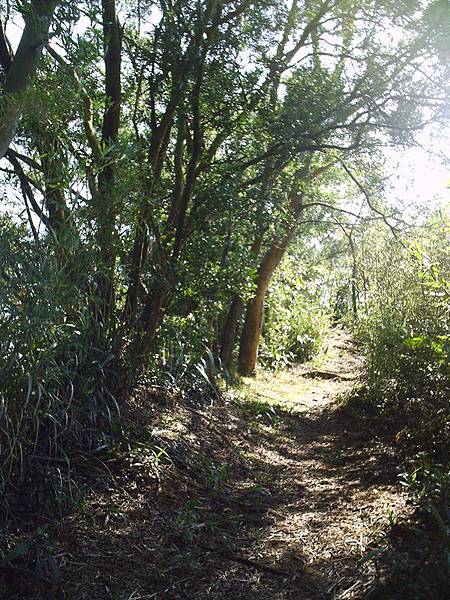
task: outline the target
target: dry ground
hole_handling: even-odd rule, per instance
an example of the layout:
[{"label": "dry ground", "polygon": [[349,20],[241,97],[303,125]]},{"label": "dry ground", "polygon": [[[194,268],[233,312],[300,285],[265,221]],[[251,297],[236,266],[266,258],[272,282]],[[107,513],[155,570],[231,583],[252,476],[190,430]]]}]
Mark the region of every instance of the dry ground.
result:
[{"label": "dry ground", "polygon": [[3,574],[3,598],[97,600],[190,599],[413,600],[445,600],[442,589],[431,583],[428,592],[420,583],[433,568],[432,557],[422,537],[419,545],[411,525],[411,511],[397,479],[397,459],[391,445],[376,437],[369,424],[337,408],[336,400],[357,385],[362,360],[349,335],[337,328],[330,338],[324,361],[319,365],[309,364],[274,376],[263,373],[223,399],[206,403],[143,391],[129,404],[127,417],[132,425],[123,440],[109,455],[88,462],[82,476],[86,490],[68,516],[44,529],[36,546],[41,572],[32,574],[31,566]]}]

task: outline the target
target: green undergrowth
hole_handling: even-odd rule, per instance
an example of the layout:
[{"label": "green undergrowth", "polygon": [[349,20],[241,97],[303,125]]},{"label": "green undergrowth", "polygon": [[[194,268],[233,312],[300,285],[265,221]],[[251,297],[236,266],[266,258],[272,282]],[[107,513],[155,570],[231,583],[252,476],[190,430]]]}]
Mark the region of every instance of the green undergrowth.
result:
[{"label": "green undergrowth", "polygon": [[277,427],[283,421],[279,413],[282,407],[273,402],[262,401],[256,394],[248,390],[245,390],[234,396],[233,401],[234,404],[248,420],[251,425],[255,426],[262,425],[268,427]]},{"label": "green undergrowth", "polygon": [[[447,580],[450,575],[450,384],[448,337],[431,335],[402,336],[394,331],[388,335],[384,332],[375,340],[376,344],[369,346],[366,376],[363,384],[343,400],[344,408],[358,418],[364,427],[373,428],[397,449],[401,464],[398,482],[407,490],[410,501],[415,507],[419,525],[413,527],[419,545],[430,545],[439,548],[433,569],[440,565],[436,576]],[[419,595],[418,598],[435,598],[431,595]]]},{"label": "green undergrowth", "polygon": [[357,416],[365,427],[375,428],[378,433],[386,437],[397,450],[401,464],[400,482],[406,489],[420,519],[421,527],[417,544],[424,544],[427,537],[439,546],[441,571],[447,578],[450,574],[450,395],[450,266],[448,245],[443,245],[441,241],[449,236],[448,215],[443,214],[431,222],[429,228],[412,238],[405,237],[402,243],[376,232],[370,242],[375,249],[366,265],[364,285],[364,308],[355,332],[366,349],[366,369],[361,387],[344,400],[345,408]]},{"label": "green undergrowth", "polygon": [[275,273],[266,301],[265,314],[259,358],[262,365],[273,370],[283,370],[294,364],[305,362],[318,355],[323,348],[331,322],[330,312],[325,301],[322,297],[324,271],[311,269],[311,273],[304,272],[299,266],[299,258],[294,254],[285,257],[280,270]]}]

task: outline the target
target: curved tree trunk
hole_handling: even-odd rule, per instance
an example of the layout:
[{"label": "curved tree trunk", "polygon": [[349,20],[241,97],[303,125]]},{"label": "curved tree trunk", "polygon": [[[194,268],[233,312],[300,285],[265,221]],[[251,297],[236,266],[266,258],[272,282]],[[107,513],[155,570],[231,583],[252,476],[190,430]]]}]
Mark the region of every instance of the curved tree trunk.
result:
[{"label": "curved tree trunk", "polygon": [[[306,177],[309,171],[310,160],[303,168],[298,169],[293,178],[289,199],[292,217],[284,226],[285,234],[272,243],[266,252],[259,267],[256,282],[256,294],[247,304],[245,319],[240,341],[238,368],[238,373],[243,376],[249,376],[254,374],[256,368],[259,344],[263,319],[264,302],[271,278],[283,257],[296,229],[298,218],[303,208],[303,192],[298,193],[299,182]],[[314,176],[322,172],[323,168],[317,170]]]},{"label": "curved tree trunk", "polygon": [[259,343],[263,318],[264,302],[265,298],[272,275],[280,263],[286,250],[292,236],[294,228],[283,238],[277,241],[270,246],[263,258],[260,267],[258,271],[256,292],[254,297],[248,302],[246,310],[245,319],[240,341],[238,369],[239,374],[243,376],[249,376],[254,374],[256,367]]},{"label": "curved tree trunk", "polygon": [[[244,303],[241,297],[236,295],[231,302],[223,328],[220,344],[220,359],[227,370],[231,367],[232,355],[237,335],[238,323],[244,308]],[[253,260],[256,262],[262,246],[263,240],[263,233],[259,233],[254,240],[250,250]]]},{"label": "curved tree trunk", "polygon": [[21,99],[23,95],[29,88],[37,71],[43,48],[47,41],[50,26],[57,3],[57,1],[47,0],[31,0],[30,4],[24,8],[23,17],[26,24],[16,53],[13,58],[0,93],[0,159],[5,155],[15,135],[21,112]]}]

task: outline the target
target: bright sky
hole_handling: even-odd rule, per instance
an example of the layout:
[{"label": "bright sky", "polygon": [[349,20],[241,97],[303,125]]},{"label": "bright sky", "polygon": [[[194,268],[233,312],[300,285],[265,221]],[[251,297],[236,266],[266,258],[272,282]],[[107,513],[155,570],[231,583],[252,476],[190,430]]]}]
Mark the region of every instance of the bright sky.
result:
[{"label": "bright sky", "polygon": [[392,197],[386,199],[395,205],[407,207],[413,205],[420,205],[430,208],[440,206],[450,206],[450,131],[446,130],[438,138],[424,133],[421,137],[421,142],[425,148],[393,149],[386,149],[385,153],[391,166],[388,172]]}]

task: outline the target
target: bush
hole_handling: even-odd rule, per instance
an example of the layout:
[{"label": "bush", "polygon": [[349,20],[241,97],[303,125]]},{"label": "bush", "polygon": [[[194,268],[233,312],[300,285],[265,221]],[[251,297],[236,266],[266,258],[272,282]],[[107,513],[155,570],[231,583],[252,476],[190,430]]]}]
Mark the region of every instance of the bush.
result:
[{"label": "bush", "polygon": [[450,576],[450,471],[448,467],[433,462],[426,453],[421,452],[406,464],[407,468],[402,475],[402,482],[407,488],[413,499],[430,522],[434,524],[437,535],[445,549],[447,561],[447,576]]},{"label": "bush", "polygon": [[442,245],[442,224],[419,238],[405,240],[404,246],[383,237],[377,239],[375,258],[365,266],[365,278],[369,283],[366,293],[365,312],[359,326],[359,335],[366,343],[368,352],[367,361],[367,393],[387,420],[398,427],[397,441],[418,451],[425,450],[440,459],[448,454],[450,434],[450,338],[448,334],[450,323],[450,298],[447,288],[450,279],[448,255],[448,249]]},{"label": "bush", "polygon": [[442,242],[448,232],[447,223],[434,221],[426,232],[405,240],[403,245],[378,234],[371,244],[374,253],[372,260],[365,264],[365,314],[359,325],[359,334],[367,346],[366,384],[359,398],[371,412],[375,409],[380,421],[389,431],[404,457],[403,483],[408,486],[414,501],[436,528],[446,553],[450,559],[449,535],[450,527],[449,499],[450,415],[450,297],[450,256],[448,245]]},{"label": "bush", "polygon": [[325,333],[331,324],[327,309],[320,301],[320,282],[313,280],[308,281],[299,274],[295,261],[287,256],[282,267],[276,275],[266,302],[266,317],[263,329],[263,339],[260,351],[261,362],[266,366],[277,369],[285,368],[291,364],[304,362],[310,359],[320,351]]},{"label": "bush", "polygon": [[47,478],[51,465],[68,463],[71,453],[76,450],[93,450],[107,435],[118,409],[114,394],[115,372],[112,367],[113,357],[108,349],[99,345],[93,335],[89,296],[88,292],[76,295],[67,283],[56,258],[51,243],[41,242],[41,253],[37,258],[35,245],[28,240],[23,230],[7,219],[3,219],[0,241],[0,379],[0,470],[2,477],[0,488],[5,489],[11,481],[32,483],[36,489],[40,486],[39,478]]}]

